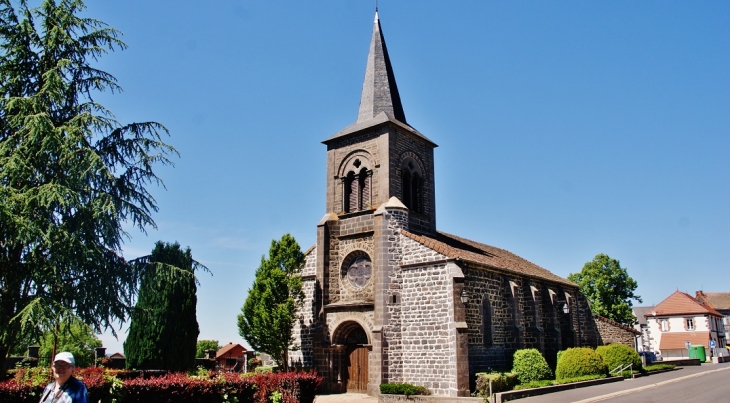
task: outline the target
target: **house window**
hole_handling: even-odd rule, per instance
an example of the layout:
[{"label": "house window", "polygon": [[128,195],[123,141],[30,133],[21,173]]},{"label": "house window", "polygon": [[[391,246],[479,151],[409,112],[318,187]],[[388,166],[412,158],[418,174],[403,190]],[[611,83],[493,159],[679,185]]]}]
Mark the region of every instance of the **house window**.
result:
[{"label": "house window", "polygon": [[669,325],[668,320],[664,319],[660,319],[662,320],[659,320],[661,329],[663,332],[669,331]]},{"label": "house window", "polygon": [[686,319],[685,318],[686,330],[695,330],[694,324],[694,320],[690,318]]}]

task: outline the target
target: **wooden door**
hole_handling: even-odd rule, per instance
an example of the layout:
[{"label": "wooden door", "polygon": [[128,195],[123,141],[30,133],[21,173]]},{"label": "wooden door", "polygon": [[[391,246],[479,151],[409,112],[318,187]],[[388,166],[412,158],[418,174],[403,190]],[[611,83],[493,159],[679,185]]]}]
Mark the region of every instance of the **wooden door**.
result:
[{"label": "wooden door", "polygon": [[347,391],[352,392],[367,393],[368,375],[368,348],[363,346],[354,346],[348,347],[347,376]]}]

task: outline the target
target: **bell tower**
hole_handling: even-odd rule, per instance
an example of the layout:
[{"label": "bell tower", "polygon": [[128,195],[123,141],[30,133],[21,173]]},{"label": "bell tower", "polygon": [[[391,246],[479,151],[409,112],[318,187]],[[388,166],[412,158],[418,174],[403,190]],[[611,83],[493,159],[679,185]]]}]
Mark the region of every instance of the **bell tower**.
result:
[{"label": "bell tower", "polygon": [[407,123],[378,15],[376,11],[357,121],[323,142],[327,147],[327,212],[341,217],[375,210],[392,197],[398,198],[409,210],[409,229],[415,232],[430,233],[436,231],[435,212],[435,196],[433,156],[434,143]]}]

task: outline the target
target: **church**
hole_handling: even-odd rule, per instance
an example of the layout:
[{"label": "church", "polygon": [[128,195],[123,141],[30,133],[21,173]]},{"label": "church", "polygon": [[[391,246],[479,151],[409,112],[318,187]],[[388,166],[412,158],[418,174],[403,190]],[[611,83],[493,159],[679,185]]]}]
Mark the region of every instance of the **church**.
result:
[{"label": "church", "polygon": [[377,12],[376,12],[357,121],[323,141],[327,148],[326,213],[317,225],[317,243],[306,252],[306,264],[302,271],[305,299],[294,333],[295,346],[290,353],[291,365],[317,369],[325,393],[356,392],[378,395],[380,384],[402,382],[425,386],[436,396],[469,396],[477,372],[511,369],[513,352],[522,348],[537,348],[554,368],[557,352],[573,346],[595,346],[603,343],[588,304],[577,285],[506,250],[437,230],[434,175],[434,143],[407,122]]}]

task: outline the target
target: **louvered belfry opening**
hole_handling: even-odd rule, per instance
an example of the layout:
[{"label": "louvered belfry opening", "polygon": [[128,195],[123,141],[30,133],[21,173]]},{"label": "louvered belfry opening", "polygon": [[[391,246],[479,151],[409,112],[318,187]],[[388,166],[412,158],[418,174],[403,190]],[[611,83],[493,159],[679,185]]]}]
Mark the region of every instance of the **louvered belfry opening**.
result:
[{"label": "louvered belfry opening", "polygon": [[423,213],[423,180],[414,166],[412,162],[410,162],[402,168],[401,180],[402,192],[402,202],[410,211],[418,213]]},{"label": "louvered belfry opening", "polygon": [[344,194],[343,195],[345,213],[350,213],[364,210],[370,207],[371,203],[372,185],[372,172],[364,167],[357,174],[353,171],[350,171],[345,178],[343,185]]}]

